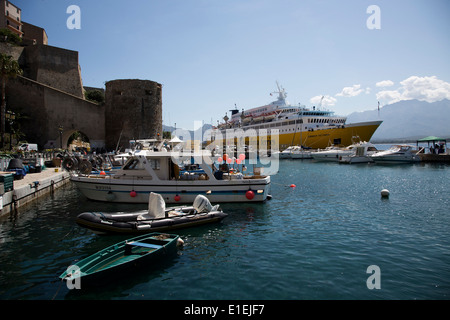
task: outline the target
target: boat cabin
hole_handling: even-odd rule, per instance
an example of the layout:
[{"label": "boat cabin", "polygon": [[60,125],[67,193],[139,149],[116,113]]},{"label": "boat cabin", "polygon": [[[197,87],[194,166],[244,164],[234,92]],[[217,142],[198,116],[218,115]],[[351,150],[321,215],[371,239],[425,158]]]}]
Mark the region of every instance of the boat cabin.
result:
[{"label": "boat cabin", "polygon": [[[137,155],[129,157],[129,158],[122,168],[117,171],[112,178],[133,177],[137,179],[160,180],[176,180],[180,179],[187,180],[205,180],[214,179],[213,168],[208,163],[206,158],[207,154],[206,153],[184,156],[183,153],[171,152],[156,152],[145,155]],[[182,163],[191,160],[191,157],[197,161],[197,170],[194,172],[187,171],[180,175],[180,170],[179,163]]]}]

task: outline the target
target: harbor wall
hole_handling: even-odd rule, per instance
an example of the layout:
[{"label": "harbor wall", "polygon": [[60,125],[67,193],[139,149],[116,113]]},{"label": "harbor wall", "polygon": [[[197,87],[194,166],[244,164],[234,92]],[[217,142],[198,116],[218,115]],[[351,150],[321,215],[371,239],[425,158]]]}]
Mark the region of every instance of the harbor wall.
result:
[{"label": "harbor wall", "polygon": [[0,195],[0,218],[6,217],[9,213],[16,212],[21,207],[43,196],[53,192],[58,188],[67,183],[70,182],[70,176],[68,172],[59,170],[57,172],[51,169],[47,169],[40,173],[26,175],[23,180],[14,180],[14,189],[6,192],[2,195]]}]

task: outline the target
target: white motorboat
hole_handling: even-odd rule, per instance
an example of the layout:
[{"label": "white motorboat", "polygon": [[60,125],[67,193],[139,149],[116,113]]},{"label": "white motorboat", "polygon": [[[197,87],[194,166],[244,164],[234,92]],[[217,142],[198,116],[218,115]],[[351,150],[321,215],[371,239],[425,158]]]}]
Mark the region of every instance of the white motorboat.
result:
[{"label": "white motorboat", "polygon": [[311,153],[311,155],[314,160],[321,161],[332,161],[336,162],[339,161],[339,157],[342,156],[350,155],[352,153],[353,145],[346,148],[334,147],[328,147],[324,150],[319,150]]},{"label": "white motorboat", "polygon": [[374,145],[368,142],[361,142],[359,143],[353,144],[349,146],[344,148],[334,147],[329,147],[324,150],[320,151],[312,152],[311,155],[314,160],[323,161],[332,161],[337,162],[344,157],[356,154],[356,147],[365,147],[375,149]]},{"label": "white motorboat", "polygon": [[378,152],[378,151],[375,146],[369,143],[365,143],[365,144],[357,146],[354,153],[352,154],[341,156],[339,158],[339,163],[345,163],[349,164],[360,163],[369,163],[373,162],[372,158],[369,156]]},{"label": "white motorboat", "polygon": [[421,161],[420,160],[419,154],[423,148],[418,150],[414,149],[414,146],[408,145],[393,145],[390,149],[383,151],[378,152],[370,155],[371,159],[377,163],[412,163]]},{"label": "white motorboat", "polygon": [[[192,203],[198,194],[203,194],[212,202],[250,202],[265,201],[269,193],[270,183],[270,175],[253,175],[227,170],[227,166],[221,166],[221,170],[217,170],[210,157],[211,153],[205,150],[201,153],[184,155],[183,153],[162,151],[150,152],[144,155],[130,155],[125,164],[122,168],[109,175],[89,174],[87,170],[83,172],[72,170],[70,179],[87,198],[98,201],[132,203],[147,203],[150,192],[160,193],[167,203]],[[197,160],[197,171],[181,171],[176,159],[183,159],[185,158]]]},{"label": "white motorboat", "polygon": [[291,146],[280,152],[278,152],[279,159],[311,159],[311,152],[306,150],[299,146]]},{"label": "white motorboat", "polygon": [[277,152],[278,154],[279,159],[290,159],[291,157],[291,151],[293,148],[293,146],[291,146],[289,147],[284,150],[280,152]]},{"label": "white motorboat", "polygon": [[312,158],[311,153],[310,151],[306,151],[306,150],[299,146],[293,146],[290,152],[290,158],[293,159],[308,159]]}]

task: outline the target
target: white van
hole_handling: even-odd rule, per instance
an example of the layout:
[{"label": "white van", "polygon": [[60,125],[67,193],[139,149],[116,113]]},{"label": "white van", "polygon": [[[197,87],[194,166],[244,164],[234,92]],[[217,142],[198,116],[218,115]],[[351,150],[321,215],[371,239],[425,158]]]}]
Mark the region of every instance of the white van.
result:
[{"label": "white van", "polygon": [[38,151],[38,149],[37,144],[24,143],[19,146],[19,150],[26,151]]}]

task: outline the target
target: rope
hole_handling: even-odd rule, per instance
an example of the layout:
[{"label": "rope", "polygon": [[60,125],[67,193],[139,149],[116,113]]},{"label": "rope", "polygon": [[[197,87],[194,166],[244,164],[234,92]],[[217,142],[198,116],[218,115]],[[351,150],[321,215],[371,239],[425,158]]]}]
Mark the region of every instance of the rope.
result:
[{"label": "rope", "polygon": [[52,299],[53,300],[55,299],[59,292],[61,288],[62,284],[64,281],[64,279],[61,279],[60,284],[58,287],[58,288]]}]

